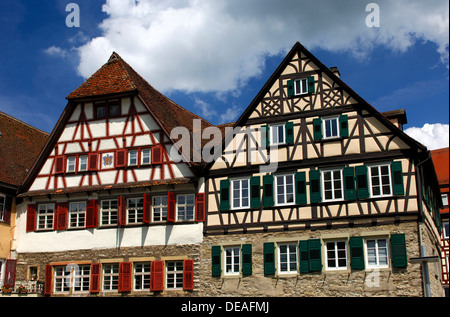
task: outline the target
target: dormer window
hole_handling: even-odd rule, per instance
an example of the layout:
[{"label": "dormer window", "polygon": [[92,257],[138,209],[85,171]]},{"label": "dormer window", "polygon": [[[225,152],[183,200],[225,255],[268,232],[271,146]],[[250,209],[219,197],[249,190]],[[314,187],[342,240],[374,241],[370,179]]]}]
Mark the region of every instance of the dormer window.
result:
[{"label": "dormer window", "polygon": [[99,102],[94,104],[94,111],[95,119],[99,119],[110,118],[120,116],[121,112],[120,100],[118,99],[116,100],[111,100]]}]

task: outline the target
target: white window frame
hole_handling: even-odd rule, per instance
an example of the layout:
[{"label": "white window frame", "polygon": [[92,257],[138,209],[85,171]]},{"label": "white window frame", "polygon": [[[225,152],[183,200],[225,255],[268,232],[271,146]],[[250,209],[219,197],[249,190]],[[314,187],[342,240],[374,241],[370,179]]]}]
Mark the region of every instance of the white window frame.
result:
[{"label": "white window frame", "polygon": [[86,155],[83,155],[79,156],[79,170],[77,171],[87,171],[88,169],[88,156]]},{"label": "white window frame", "polygon": [[[152,221],[155,222],[162,222],[167,220],[168,199],[167,195],[163,196],[156,196],[152,197]],[[156,200],[157,200],[160,199],[160,203],[156,205]],[[159,214],[158,215],[158,219],[156,218],[155,213]],[[164,203],[165,200],[165,205]]]},{"label": "white window frame", "polygon": [[[134,275],[133,279],[134,281],[133,285],[133,289],[136,291],[150,291],[151,275],[151,262],[137,262],[133,264]],[[147,285],[148,287],[145,286]]]},{"label": "white window frame", "polygon": [[[348,257],[348,253],[347,240],[329,240],[331,241],[326,241],[324,242],[325,246],[325,266],[327,271],[346,270],[348,269],[348,264],[349,262]],[[345,253],[345,266],[340,266],[339,261],[344,259],[344,257],[340,257],[338,253],[344,251]],[[335,266],[329,266],[329,260],[331,260],[335,261]],[[338,243],[343,243],[344,245],[344,249],[340,249],[338,246]],[[329,245],[327,244],[333,244],[333,249],[331,250],[329,249]],[[333,252],[333,258],[329,258],[329,253],[330,253]]]},{"label": "white window frame", "polygon": [[[71,202],[69,208],[68,217],[69,215],[69,229],[74,229],[85,228],[86,226],[86,205],[87,205],[85,201],[80,201],[76,202]],[[79,206],[74,211],[73,208],[74,204],[75,205]],[[73,216],[76,222],[72,222]],[[84,203],[84,210],[82,208]],[[74,226],[73,223],[77,223]]]},{"label": "white window frame", "polygon": [[449,206],[448,203],[448,195],[446,192],[445,194],[441,194],[442,202],[442,203],[444,207],[448,207]]},{"label": "white window frame", "polygon": [[[393,196],[393,186],[391,164],[389,163],[379,163],[381,164],[368,165],[368,171],[370,191],[371,198],[385,197],[389,197]],[[381,172],[382,167],[387,167],[388,169],[389,183],[389,193],[384,193],[383,187],[387,185],[382,183],[383,177],[382,173]],[[372,173],[372,168],[377,168],[379,174],[376,176],[378,179],[379,184],[374,186],[373,182]],[[380,194],[376,195],[374,193],[374,188],[375,186],[379,187],[380,191]]]},{"label": "white window frame", "polygon": [[[49,203],[51,204],[39,204],[37,208],[37,222],[36,226],[37,231],[49,230],[53,230],[54,226],[54,220],[55,204]],[[42,218],[44,225],[44,227],[40,227],[41,221]],[[49,211],[49,207],[51,207],[51,211]]]},{"label": "white window frame", "polygon": [[72,278],[71,283],[73,292],[76,293],[88,293],[90,290],[90,265],[81,265],[77,266],[76,264],[75,268],[72,268]]},{"label": "white window frame", "polygon": [[[195,218],[195,194],[185,194],[181,195],[177,195],[176,198],[177,220],[180,221],[193,221]],[[190,209],[192,209],[192,213],[189,212]],[[184,198],[184,203],[182,200],[183,196]]]},{"label": "white window frame", "polygon": [[149,148],[145,149],[142,149],[141,152],[141,164],[144,165],[150,165],[151,163],[151,149]]},{"label": "white window frame", "polygon": [[[340,138],[340,127],[339,116],[334,116],[332,117],[326,117],[322,119],[323,131],[323,139],[331,139]],[[333,127],[332,125],[334,121],[336,124],[336,134],[333,134]],[[330,123],[331,124],[328,130],[328,124]],[[329,136],[327,132],[329,132]]]},{"label": "white window frame", "polygon": [[[344,190],[343,173],[343,169],[329,169],[327,170],[323,170],[321,171],[322,189],[322,194],[323,200],[324,202],[333,201],[340,201],[344,200]],[[330,192],[331,191],[326,189],[326,182],[330,182],[330,181],[326,181],[325,177],[325,173],[330,173],[331,178],[331,190],[332,198],[327,198],[326,192]],[[340,175],[340,193],[341,197],[340,198],[336,198],[336,193],[339,189],[335,187],[335,177],[334,173],[339,171]]]},{"label": "white window frame", "polygon": [[[389,268],[390,259],[389,254],[390,250],[389,249],[389,243],[388,238],[384,237],[382,238],[378,237],[372,237],[370,238],[365,238],[364,241],[365,257],[366,267],[369,269],[378,269]],[[374,247],[375,255],[376,264],[371,264],[369,261],[369,251],[368,242],[370,241],[375,241],[375,249]],[[381,249],[385,249],[386,251],[386,264],[380,264],[380,253]],[[385,241],[385,247],[380,247],[379,245],[380,241]]]},{"label": "white window frame", "polygon": [[128,165],[131,166],[137,166],[138,164],[138,150],[129,150],[128,153]]},{"label": "white window frame", "polygon": [[443,231],[442,229],[443,233],[444,239],[449,239],[449,223],[448,221],[444,221],[443,224]]},{"label": "white window frame", "polygon": [[67,165],[66,172],[68,173],[72,173],[76,172],[76,156],[68,156],[67,159]]},{"label": "white window frame", "polygon": [[[118,203],[117,199],[104,199],[106,200],[101,200],[100,206],[101,210],[100,214],[101,216],[101,226],[108,226],[117,225],[118,209]],[[116,208],[113,208],[112,203],[115,203]],[[104,220],[106,219],[108,220],[105,224]],[[107,205],[106,207],[104,204],[105,202]],[[114,216],[115,213],[115,218]]]},{"label": "white window frame", "polygon": [[[241,267],[241,257],[241,246],[224,246],[223,248],[224,260],[224,275],[227,276],[233,276],[240,275]],[[237,265],[237,269],[236,271],[236,267]]]},{"label": "white window frame", "polygon": [[[181,261],[167,261],[165,266],[166,272],[166,290],[182,290],[183,288],[184,270],[184,261],[180,260]],[[181,271],[180,269],[181,266]]]},{"label": "white window frame", "polygon": [[[292,274],[298,274],[299,270],[299,249],[298,242],[288,242],[286,243],[278,243],[277,246],[277,265],[277,270],[279,275]],[[287,269],[286,271],[282,271],[281,262],[282,253],[281,252],[281,247],[283,247],[286,246],[287,256],[286,262],[287,264]],[[291,251],[291,247],[295,247],[295,270],[291,270],[291,264],[293,264],[293,262],[290,257],[292,253]]]},{"label": "white window frame", "polygon": [[117,263],[103,263],[102,266],[102,290],[105,292],[109,292],[118,291],[119,277],[119,264]]},{"label": "white window frame", "polygon": [[[248,178],[244,178],[240,179],[235,179],[231,180],[231,202],[232,210],[236,210],[250,208],[250,189],[251,191],[250,184],[250,179]],[[247,183],[247,196],[244,195],[244,185],[243,187],[244,182]],[[236,189],[239,193],[239,197],[235,197],[235,191]],[[234,188],[236,187],[235,182],[239,182],[239,188]],[[238,206],[235,206],[235,200],[239,202]],[[247,204],[243,204],[245,199],[247,199]]]},{"label": "white window frame", "polygon": [[66,294],[70,293],[71,270],[66,270],[66,266],[55,266],[53,269],[53,287],[54,293],[61,294]]},{"label": "white window frame", "polygon": [[0,221],[4,221],[6,206],[6,196],[1,194],[0,195]]},{"label": "white window frame", "polygon": [[295,92],[294,92],[296,96],[300,95],[304,95],[309,93],[308,86],[308,79],[306,78],[302,78],[304,79],[298,79],[294,81],[294,86]]},{"label": "white window frame", "polygon": [[127,198],[127,224],[139,224],[143,223],[143,206],[144,202],[142,197],[130,197],[132,198]]},{"label": "white window frame", "polygon": [[[285,123],[281,123],[283,124],[275,124],[270,126],[270,144],[273,145],[282,145],[286,144],[286,130]],[[280,141],[279,135],[280,131],[282,132],[283,136],[282,140]],[[276,141],[274,141],[274,140],[275,132],[277,137]]]},{"label": "white window frame", "polygon": [[[293,174],[284,174],[280,175],[275,175],[275,191],[274,189],[275,195],[275,200],[276,206],[280,206],[291,205],[295,204],[295,175]],[[281,185],[283,188],[283,193],[280,193],[283,196],[284,202],[279,202],[279,179],[283,178],[283,184]],[[287,177],[293,178],[292,179],[292,192],[288,192],[287,189]],[[288,202],[288,195],[289,195],[292,194],[292,202]]]}]

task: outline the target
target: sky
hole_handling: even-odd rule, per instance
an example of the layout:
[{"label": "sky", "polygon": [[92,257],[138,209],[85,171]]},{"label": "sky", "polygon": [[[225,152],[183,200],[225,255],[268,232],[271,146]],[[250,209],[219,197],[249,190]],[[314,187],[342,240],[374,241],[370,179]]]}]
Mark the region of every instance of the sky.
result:
[{"label": "sky", "polygon": [[[300,42],[328,67],[337,66],[341,74],[341,79],[380,112],[406,108],[408,123],[405,127],[407,133],[432,149],[449,147],[449,0],[371,0],[315,0],[213,0],[17,0],[0,2],[0,110],[44,131],[51,132],[67,103],[66,97],[106,62],[114,50],[152,85],[178,104],[216,124],[234,122],[248,106],[296,42]],[[65,9],[71,3],[79,7],[79,26],[72,17],[78,12]],[[368,3],[375,3],[378,10],[367,10]],[[370,28],[366,20],[378,25]]]}]

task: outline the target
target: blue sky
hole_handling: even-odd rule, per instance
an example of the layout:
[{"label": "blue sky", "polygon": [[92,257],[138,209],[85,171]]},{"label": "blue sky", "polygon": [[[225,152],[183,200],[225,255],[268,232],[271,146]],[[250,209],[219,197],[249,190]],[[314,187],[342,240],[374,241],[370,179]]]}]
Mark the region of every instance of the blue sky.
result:
[{"label": "blue sky", "polygon": [[[380,9],[380,28],[368,28],[365,24],[367,1],[355,0],[336,1],[328,0],[311,1],[293,0],[247,0],[244,4],[239,0],[165,0],[71,0],[18,0],[0,2],[0,110],[50,133],[67,103],[65,97],[107,61],[113,50],[117,51],[128,63],[154,86],[182,106],[204,117],[215,125],[236,120],[249,104],[294,44],[298,40],[328,67],[337,66],[341,73],[341,78],[361,96],[381,112],[403,108],[407,111],[409,129],[442,140],[435,147],[448,146],[448,137],[442,137],[443,131],[448,133],[449,111],[448,0],[420,1],[378,1]],[[71,2],[80,6],[80,28],[66,27],[66,6]]]}]

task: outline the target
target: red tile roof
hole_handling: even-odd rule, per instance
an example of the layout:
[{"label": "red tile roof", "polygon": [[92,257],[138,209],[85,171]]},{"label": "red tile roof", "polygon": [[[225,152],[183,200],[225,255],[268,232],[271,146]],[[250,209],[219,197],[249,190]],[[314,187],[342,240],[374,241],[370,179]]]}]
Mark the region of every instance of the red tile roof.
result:
[{"label": "red tile roof", "polygon": [[449,185],[449,148],[445,148],[443,149],[435,150],[431,152],[432,159],[435,167],[436,173],[438,177],[439,183],[441,185]]},{"label": "red tile roof", "polygon": [[48,139],[49,134],[31,126],[17,119],[0,111],[0,182],[16,186],[20,185],[35,161]]}]

